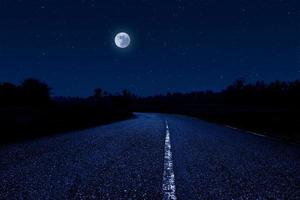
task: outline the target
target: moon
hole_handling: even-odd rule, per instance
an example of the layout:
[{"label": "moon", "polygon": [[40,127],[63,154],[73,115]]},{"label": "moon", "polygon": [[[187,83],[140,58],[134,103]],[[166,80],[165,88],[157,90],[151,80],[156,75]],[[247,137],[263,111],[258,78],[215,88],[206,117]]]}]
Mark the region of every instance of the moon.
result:
[{"label": "moon", "polygon": [[131,39],[130,41],[130,37],[127,33],[123,32],[118,33],[115,37],[115,43],[117,47],[122,48],[126,48],[130,45]]}]

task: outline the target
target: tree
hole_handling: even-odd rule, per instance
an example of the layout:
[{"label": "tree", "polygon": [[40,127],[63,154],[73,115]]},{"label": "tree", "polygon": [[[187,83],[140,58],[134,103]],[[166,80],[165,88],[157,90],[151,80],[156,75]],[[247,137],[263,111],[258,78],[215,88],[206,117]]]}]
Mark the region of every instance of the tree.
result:
[{"label": "tree", "polygon": [[19,99],[19,92],[17,86],[13,85],[15,84],[7,83],[2,83],[4,84],[0,84],[0,103],[3,103],[7,105],[16,103]]},{"label": "tree", "polygon": [[48,85],[35,79],[29,78],[31,79],[28,79],[24,80],[20,87],[22,92],[23,97],[26,104],[35,105],[48,104],[50,101],[50,93],[51,89],[48,86]]},{"label": "tree", "polygon": [[94,96],[97,100],[103,98],[104,94],[102,89],[100,88],[96,88],[94,91]]}]

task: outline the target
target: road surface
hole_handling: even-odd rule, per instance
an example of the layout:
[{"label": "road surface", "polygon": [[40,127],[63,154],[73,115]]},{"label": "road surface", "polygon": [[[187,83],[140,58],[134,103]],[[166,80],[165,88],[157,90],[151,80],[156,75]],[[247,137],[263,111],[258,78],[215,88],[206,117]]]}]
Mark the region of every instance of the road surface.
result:
[{"label": "road surface", "polygon": [[140,199],[186,199],[190,200],[197,199],[300,199],[300,150],[299,146],[287,144],[268,138],[261,137],[223,126],[209,123],[194,118],[175,115],[153,114],[138,113],[135,118],[82,131],[63,134],[28,142],[0,147],[0,199]]}]

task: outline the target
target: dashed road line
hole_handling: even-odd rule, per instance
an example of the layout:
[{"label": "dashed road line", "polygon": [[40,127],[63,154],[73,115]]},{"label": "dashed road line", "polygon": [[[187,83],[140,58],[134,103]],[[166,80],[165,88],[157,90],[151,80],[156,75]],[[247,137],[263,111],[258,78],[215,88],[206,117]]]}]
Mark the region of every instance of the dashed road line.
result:
[{"label": "dashed road line", "polygon": [[261,134],[251,131],[243,130],[232,126],[226,125],[225,126],[225,127],[235,130],[237,130],[249,133],[250,134],[262,137],[268,137],[265,135]]},{"label": "dashed road line", "polygon": [[238,130],[238,128],[227,125],[225,125],[226,127],[234,130]]},{"label": "dashed road line", "polygon": [[170,134],[169,127],[167,121],[166,122],[166,129],[165,146],[164,165],[163,180],[163,184],[162,188],[163,192],[163,200],[176,200],[176,194],[175,177],[173,167],[172,155],[170,138]]},{"label": "dashed road line", "polygon": [[258,136],[262,137],[266,137],[268,136],[264,135],[251,131],[247,131],[248,133]]}]

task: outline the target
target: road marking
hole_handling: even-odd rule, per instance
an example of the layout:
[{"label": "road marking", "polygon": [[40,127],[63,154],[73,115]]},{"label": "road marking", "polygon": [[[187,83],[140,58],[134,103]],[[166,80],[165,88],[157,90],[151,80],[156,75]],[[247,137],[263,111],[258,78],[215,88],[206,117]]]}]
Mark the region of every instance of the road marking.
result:
[{"label": "road marking", "polygon": [[165,146],[164,165],[163,180],[163,184],[162,188],[163,192],[163,200],[176,200],[176,194],[175,177],[173,167],[172,155],[171,148],[170,136],[169,127],[167,121],[166,122],[166,129]]},{"label": "road marking", "polygon": [[248,133],[258,136],[262,137],[266,137],[268,136],[264,135],[251,131],[247,131]]},{"label": "road marking", "polygon": [[237,130],[249,133],[250,134],[262,137],[268,137],[266,135],[260,134],[252,131],[248,131],[244,130],[234,127],[227,125],[225,125],[225,127],[235,130]]},{"label": "road marking", "polygon": [[227,125],[225,125],[226,127],[234,130],[238,130],[238,128]]}]

